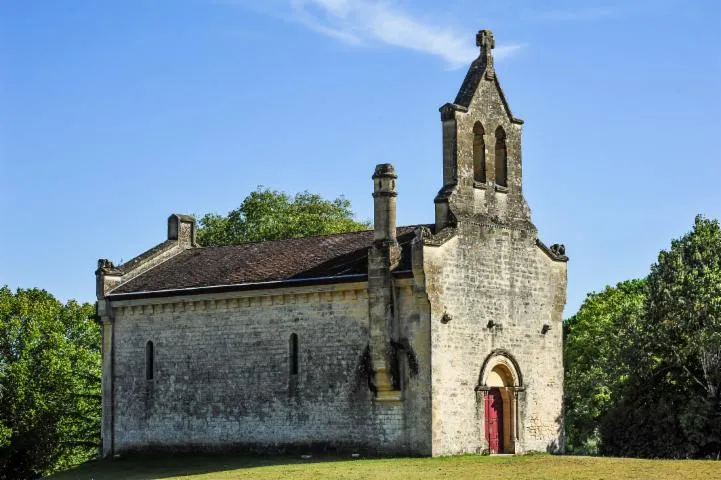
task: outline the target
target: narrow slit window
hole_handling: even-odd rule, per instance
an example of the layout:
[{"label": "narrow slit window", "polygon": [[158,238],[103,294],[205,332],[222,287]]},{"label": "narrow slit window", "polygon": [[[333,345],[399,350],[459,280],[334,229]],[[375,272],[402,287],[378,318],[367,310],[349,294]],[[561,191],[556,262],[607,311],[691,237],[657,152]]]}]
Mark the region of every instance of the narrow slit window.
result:
[{"label": "narrow slit window", "polygon": [[477,122],[474,127],[473,148],[474,174],[474,181],[484,183],[486,182],[486,164],[485,166],[486,158],[485,151],[484,130],[481,123]]},{"label": "narrow slit window", "polygon": [[507,160],[506,137],[504,130],[499,126],[495,133],[496,140],[495,151],[495,164],[496,184],[503,187],[507,187]]},{"label": "narrow slit window", "polygon": [[154,377],[154,346],[152,341],[148,341],[146,344],[146,379],[151,381]]},{"label": "narrow slit window", "polygon": [[294,333],[290,335],[289,346],[289,371],[290,375],[298,375],[298,338],[297,334]]}]

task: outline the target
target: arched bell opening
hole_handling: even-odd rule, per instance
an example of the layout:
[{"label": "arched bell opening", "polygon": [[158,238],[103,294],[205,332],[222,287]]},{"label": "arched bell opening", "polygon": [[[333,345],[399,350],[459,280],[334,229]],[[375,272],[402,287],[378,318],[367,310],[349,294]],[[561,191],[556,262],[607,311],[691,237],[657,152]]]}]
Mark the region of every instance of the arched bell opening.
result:
[{"label": "arched bell opening", "polygon": [[507,158],[506,135],[502,127],[499,126],[495,133],[496,142],[495,147],[495,164],[496,184],[503,187],[508,187],[508,171]]},{"label": "arched bell opening", "polygon": [[476,122],[473,129],[473,145],[474,177],[474,181],[485,184],[487,180],[486,167],[486,156],[484,136],[485,132],[481,122]]},{"label": "arched bell opening", "polygon": [[506,352],[498,351],[491,354],[484,363],[476,390],[479,410],[484,449],[491,453],[516,453],[519,438],[518,413],[518,393],[523,390],[522,379],[516,361]]}]

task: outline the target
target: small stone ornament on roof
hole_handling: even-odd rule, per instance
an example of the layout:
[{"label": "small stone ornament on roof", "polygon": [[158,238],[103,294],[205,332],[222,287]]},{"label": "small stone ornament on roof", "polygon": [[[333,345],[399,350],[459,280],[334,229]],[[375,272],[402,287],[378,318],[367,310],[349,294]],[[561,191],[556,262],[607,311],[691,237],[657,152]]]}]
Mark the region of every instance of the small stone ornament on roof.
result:
[{"label": "small stone ornament on roof", "polygon": [[495,40],[493,34],[490,30],[480,30],[476,36],[476,45],[481,48],[480,55],[486,57],[486,78],[491,79],[495,78],[495,72],[493,62],[492,50],[495,48]]}]

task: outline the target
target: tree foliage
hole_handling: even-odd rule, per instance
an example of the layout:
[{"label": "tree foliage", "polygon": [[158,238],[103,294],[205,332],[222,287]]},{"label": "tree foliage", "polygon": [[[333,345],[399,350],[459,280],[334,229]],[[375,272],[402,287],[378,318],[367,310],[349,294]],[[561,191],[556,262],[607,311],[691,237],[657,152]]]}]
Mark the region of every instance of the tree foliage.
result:
[{"label": "tree foliage", "polygon": [[718,221],[697,216],[692,230],[681,238],[673,241],[669,250],[661,252],[648,277],[646,312],[639,345],[644,354],[637,363],[635,375],[622,391],[622,401],[610,411],[601,426],[604,452],[609,454],[654,457],[721,457],[721,451],[721,298],[721,229]]},{"label": "tree foliage", "polygon": [[650,457],[720,457],[721,451],[721,231],[718,221],[697,216],[692,231],[672,242],[670,249],[660,253],[645,282],[634,284],[625,282],[600,294],[591,295],[577,315],[567,321],[568,333],[566,340],[567,434],[570,449],[583,452],[583,443],[594,436],[599,440],[601,454]]},{"label": "tree foliage", "polygon": [[589,294],[577,314],[567,320],[564,329],[565,344],[564,360],[565,372],[567,449],[578,453],[597,454],[600,440],[599,424],[606,412],[619,400],[618,393],[621,386],[633,373],[633,366],[628,362],[638,339],[637,325],[644,312],[645,280],[631,280],[620,283],[614,287],[607,287],[602,292]]},{"label": "tree foliage", "polygon": [[96,455],[99,442],[100,410],[100,340],[99,327],[89,318],[93,313],[93,306],[70,301],[64,305],[47,292],[38,289],[18,290],[14,293],[3,286],[0,290],[0,479],[33,478],[84,461]]},{"label": "tree foliage", "polygon": [[651,348],[670,366],[682,372],[685,380],[696,383],[709,399],[719,400],[721,392],[721,229],[717,220],[710,220],[697,216],[692,231],[681,238],[672,242],[670,250],[661,252],[657,263],[652,266],[649,277],[648,314],[648,340]]},{"label": "tree foliage", "polygon": [[216,214],[206,214],[199,221],[200,226],[197,237],[199,243],[204,246],[226,245],[251,242],[347,232],[367,229],[371,225],[367,223],[354,221],[350,201],[342,197],[331,200],[323,199],[320,195],[304,192],[291,196],[279,191],[259,187],[247,196],[239,207],[229,212],[227,216]]}]

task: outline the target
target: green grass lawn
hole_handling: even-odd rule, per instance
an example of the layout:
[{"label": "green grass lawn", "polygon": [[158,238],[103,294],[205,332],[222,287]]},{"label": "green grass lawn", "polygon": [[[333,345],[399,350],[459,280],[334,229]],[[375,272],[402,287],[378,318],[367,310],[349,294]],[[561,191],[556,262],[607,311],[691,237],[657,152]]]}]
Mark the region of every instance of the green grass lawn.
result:
[{"label": "green grass lawn", "polygon": [[469,479],[489,478],[500,479],[593,479],[625,480],[630,479],[721,479],[721,461],[651,460],[541,455],[527,456],[473,456],[425,458],[364,459],[318,456],[305,460],[298,457],[255,457],[187,456],[122,458],[113,460],[92,462],[49,478],[53,480],[81,479],[112,480],[169,479],[176,478],[187,480],[214,479],[270,479],[289,478],[295,480],[326,478],[349,479]]}]

